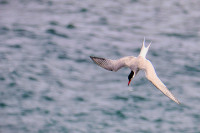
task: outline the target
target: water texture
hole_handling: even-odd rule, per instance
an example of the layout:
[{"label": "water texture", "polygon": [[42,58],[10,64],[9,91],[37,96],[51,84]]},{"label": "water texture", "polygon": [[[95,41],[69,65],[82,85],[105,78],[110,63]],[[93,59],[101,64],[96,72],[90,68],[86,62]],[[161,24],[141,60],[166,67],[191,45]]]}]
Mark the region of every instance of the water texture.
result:
[{"label": "water texture", "polygon": [[[171,133],[200,133],[200,107],[199,103],[200,99],[200,30],[200,16],[199,1],[195,0],[190,1],[130,0],[45,0],[0,0],[0,132],[3,133]],[[129,87],[127,86],[130,70],[123,68],[116,73],[107,71],[97,66],[90,60],[89,56],[96,56],[114,59],[130,55],[137,56],[139,52],[144,37],[145,35],[147,43],[153,42],[146,57],[154,64],[157,74],[182,104],[178,105],[166,97],[151,84],[145,77],[144,72],[139,72],[138,76],[134,79]]]}]

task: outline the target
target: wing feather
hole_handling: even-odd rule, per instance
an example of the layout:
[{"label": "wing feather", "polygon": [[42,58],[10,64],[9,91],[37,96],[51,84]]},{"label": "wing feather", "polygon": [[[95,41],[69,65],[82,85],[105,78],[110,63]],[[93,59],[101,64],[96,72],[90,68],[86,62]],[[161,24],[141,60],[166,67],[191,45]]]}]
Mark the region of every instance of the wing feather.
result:
[{"label": "wing feather", "polygon": [[158,89],[164,94],[172,100],[178,104],[180,104],[180,103],[175,97],[162,82],[158,77],[156,74],[155,70],[153,66],[149,60],[146,60],[146,61],[145,65],[146,63],[145,71],[147,79]]},{"label": "wing feather", "polygon": [[103,58],[90,56],[90,57],[96,64],[105,69],[111,71],[117,71],[121,68],[126,66],[126,64],[127,58],[123,58],[116,60],[107,59]]}]

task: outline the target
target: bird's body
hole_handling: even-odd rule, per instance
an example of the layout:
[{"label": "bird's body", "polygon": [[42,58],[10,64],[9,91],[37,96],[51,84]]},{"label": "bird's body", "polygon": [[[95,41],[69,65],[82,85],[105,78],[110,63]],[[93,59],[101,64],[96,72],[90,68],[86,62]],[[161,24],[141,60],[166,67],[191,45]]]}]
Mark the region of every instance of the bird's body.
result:
[{"label": "bird's body", "polygon": [[150,43],[146,48],[143,40],[143,45],[141,49],[140,53],[138,57],[130,56],[124,57],[117,60],[106,59],[104,58],[94,57],[90,56],[91,59],[97,64],[105,69],[112,71],[117,71],[121,68],[123,67],[127,67],[131,69],[131,72],[128,77],[129,80],[128,85],[130,84],[132,78],[135,77],[140,70],[144,70],[145,72],[146,78],[157,88],[163,93],[171,99],[177,103],[180,104],[180,103],[167,88],[158,77],[152,64],[149,60],[146,59],[146,55],[150,46]]}]

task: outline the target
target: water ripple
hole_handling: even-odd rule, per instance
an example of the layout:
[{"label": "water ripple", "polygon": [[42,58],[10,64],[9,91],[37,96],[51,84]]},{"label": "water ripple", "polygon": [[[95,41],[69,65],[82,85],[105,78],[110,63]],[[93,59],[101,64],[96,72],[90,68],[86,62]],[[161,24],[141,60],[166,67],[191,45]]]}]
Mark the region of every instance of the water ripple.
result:
[{"label": "water ripple", "polygon": [[[85,2],[60,0],[54,1],[28,1],[18,0],[12,1],[0,0],[0,82],[1,86],[0,91],[0,132],[11,133],[15,132],[26,133],[33,133],[37,132],[42,133],[50,132],[57,133],[82,133],[95,132],[111,133],[118,132],[125,133],[162,132],[166,133],[171,132],[182,132],[197,133],[200,131],[199,100],[199,89],[200,81],[199,74],[200,70],[199,59],[199,24],[200,20],[199,7],[199,1],[160,1],[156,0],[152,1],[127,0],[123,1],[97,1],[85,0]],[[127,77],[130,71],[124,68],[115,73],[104,70],[92,62],[89,56],[97,56],[115,59],[125,56],[131,55],[138,56],[145,35],[146,43],[152,42],[147,58],[153,63],[157,73],[160,78],[172,92],[181,101],[182,105],[177,105],[160,92],[145,78],[145,74],[135,77],[132,85],[127,87]],[[129,91],[132,87],[134,91]]]}]

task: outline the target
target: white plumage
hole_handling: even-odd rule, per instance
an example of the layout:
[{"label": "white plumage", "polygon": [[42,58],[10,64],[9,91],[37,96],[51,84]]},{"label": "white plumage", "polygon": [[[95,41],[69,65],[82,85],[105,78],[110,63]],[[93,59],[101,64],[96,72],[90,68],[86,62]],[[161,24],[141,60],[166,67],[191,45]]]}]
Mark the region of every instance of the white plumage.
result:
[{"label": "white plumage", "polygon": [[114,71],[118,71],[120,68],[125,67],[129,67],[131,70],[131,72],[129,76],[129,81],[128,85],[133,77],[135,77],[139,71],[140,70],[144,70],[146,75],[146,78],[157,88],[163,93],[171,99],[178,104],[180,104],[180,103],[161,81],[156,74],[155,70],[152,64],[149,60],[146,59],[146,55],[150,46],[150,43],[147,48],[146,46],[145,48],[145,41],[144,39],[143,44],[140,53],[138,57],[130,56],[124,57],[117,60],[114,60],[102,58],[90,56],[90,57],[95,63],[104,68],[107,70]]}]

